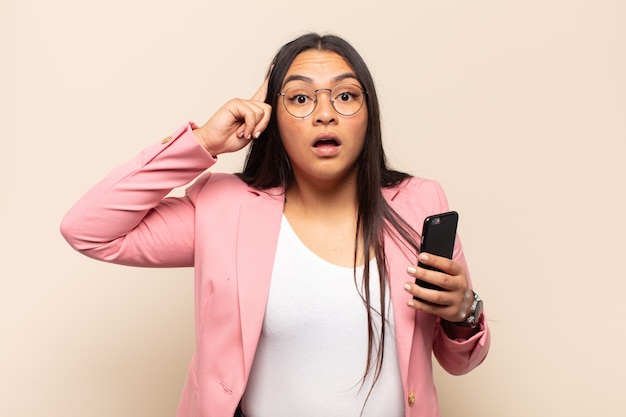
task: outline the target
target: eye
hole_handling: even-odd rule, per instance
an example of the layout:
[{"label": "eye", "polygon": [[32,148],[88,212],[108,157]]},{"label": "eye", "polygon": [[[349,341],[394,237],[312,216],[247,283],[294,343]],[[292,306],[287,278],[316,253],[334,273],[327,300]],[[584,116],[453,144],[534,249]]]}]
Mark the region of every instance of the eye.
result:
[{"label": "eye", "polygon": [[285,93],[285,97],[287,101],[290,105],[299,106],[303,106],[309,104],[315,100],[314,97],[315,96],[314,91],[306,88],[296,88],[289,88]]},{"label": "eye", "polygon": [[335,96],[334,100],[341,102],[348,102],[358,100],[362,93],[360,88],[355,85],[342,85],[335,88]]},{"label": "eye", "polygon": [[309,99],[310,101],[310,98],[304,95],[300,94],[295,96],[291,99],[291,100],[299,104],[306,104]]},{"label": "eye", "polygon": [[338,97],[339,100],[344,101],[348,101],[354,98],[350,95],[350,93],[346,92],[342,92]]}]

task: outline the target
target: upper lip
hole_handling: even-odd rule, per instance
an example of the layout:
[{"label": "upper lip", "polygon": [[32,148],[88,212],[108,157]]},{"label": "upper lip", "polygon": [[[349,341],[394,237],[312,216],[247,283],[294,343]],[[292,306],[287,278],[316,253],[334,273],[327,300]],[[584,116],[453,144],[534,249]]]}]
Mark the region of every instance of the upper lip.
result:
[{"label": "upper lip", "polygon": [[312,146],[315,147],[319,145],[320,143],[325,142],[333,142],[337,145],[341,145],[341,142],[338,137],[334,134],[330,132],[324,132],[319,134],[314,138],[314,140]]}]

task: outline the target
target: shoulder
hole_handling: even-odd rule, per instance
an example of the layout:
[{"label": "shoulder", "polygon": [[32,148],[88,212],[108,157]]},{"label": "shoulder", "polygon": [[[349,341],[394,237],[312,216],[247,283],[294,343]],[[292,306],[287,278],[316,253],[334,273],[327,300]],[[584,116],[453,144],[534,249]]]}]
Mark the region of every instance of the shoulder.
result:
[{"label": "shoulder", "polygon": [[383,189],[383,194],[385,198],[394,209],[403,217],[413,217],[416,215],[420,219],[432,214],[448,211],[448,202],[444,191],[438,181],[431,179],[416,177],[409,177],[396,186]]},{"label": "shoulder", "polygon": [[235,174],[223,173],[207,173],[199,178],[198,180],[202,185],[202,187],[223,188],[232,191],[239,191],[248,189],[248,185]]},{"label": "shoulder", "polygon": [[258,197],[262,197],[272,199],[280,199],[283,193],[281,188],[274,188],[266,190],[259,190],[249,185],[238,176],[234,174],[206,172],[197,179],[187,190],[186,194],[193,200],[208,198],[212,200],[219,199],[229,202],[241,201],[250,198],[254,199]]},{"label": "shoulder", "polygon": [[247,186],[240,178],[233,174],[219,173],[214,173],[209,171],[198,177],[192,185],[187,189],[187,193],[192,195],[201,193],[208,189],[222,189],[227,192],[238,190],[247,189]]},{"label": "shoulder", "polygon": [[397,185],[383,190],[383,194],[387,199],[396,203],[405,202],[418,201],[416,200],[427,201],[433,203],[447,203],[444,191],[438,181],[431,179],[416,177],[409,177]]}]

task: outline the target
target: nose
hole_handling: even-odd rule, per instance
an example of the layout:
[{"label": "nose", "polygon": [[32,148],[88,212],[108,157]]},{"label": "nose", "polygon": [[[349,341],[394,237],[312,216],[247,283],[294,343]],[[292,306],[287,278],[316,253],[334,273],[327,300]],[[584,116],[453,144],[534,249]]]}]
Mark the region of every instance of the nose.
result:
[{"label": "nose", "polygon": [[[331,95],[332,89],[319,89],[315,91],[317,102],[314,111],[313,116],[314,123],[319,124],[328,124],[336,122],[337,118],[337,114],[331,102]],[[320,92],[328,93],[326,94],[320,94]]]}]

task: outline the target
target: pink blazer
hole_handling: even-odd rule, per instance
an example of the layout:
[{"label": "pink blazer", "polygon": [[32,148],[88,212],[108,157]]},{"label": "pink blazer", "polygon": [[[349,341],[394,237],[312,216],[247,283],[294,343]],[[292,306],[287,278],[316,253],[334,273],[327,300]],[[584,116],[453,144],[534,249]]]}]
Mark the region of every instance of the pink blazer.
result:
[{"label": "pink blazer", "polygon": [[[246,386],[262,327],[283,207],[282,188],[259,191],[249,187],[234,175],[204,172],[217,161],[196,143],[191,130],[194,124],[182,126],[170,137],[149,147],[130,161],[118,167],[90,190],[71,208],[62,221],[61,232],[72,247],[88,256],[108,262],[145,267],[195,267],[195,324],[197,347],[180,400],[177,417],[232,417]],[[405,397],[406,416],[440,416],[432,374],[432,352],[445,370],[453,374],[467,373],[483,361],[488,351],[490,336],[483,316],[480,332],[468,340],[451,340],[444,334],[436,316],[415,312],[405,305],[409,297],[402,286],[409,279],[405,268],[415,264],[415,257],[389,236],[385,242],[389,271],[389,284],[395,318],[397,351]],[[396,188],[383,190],[384,196],[391,206],[419,231],[425,216],[449,210],[441,187],[433,181],[413,177]],[[182,197],[165,197],[172,189],[186,185],[197,178]],[[461,244],[457,240],[454,259],[466,266]]]}]

